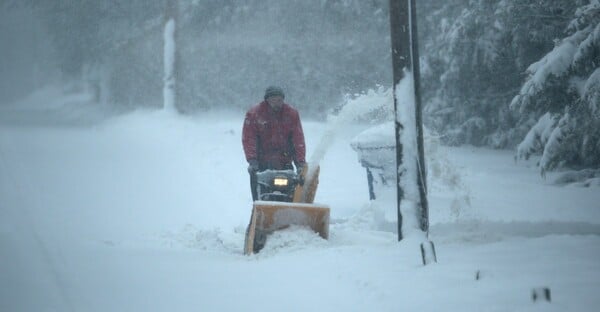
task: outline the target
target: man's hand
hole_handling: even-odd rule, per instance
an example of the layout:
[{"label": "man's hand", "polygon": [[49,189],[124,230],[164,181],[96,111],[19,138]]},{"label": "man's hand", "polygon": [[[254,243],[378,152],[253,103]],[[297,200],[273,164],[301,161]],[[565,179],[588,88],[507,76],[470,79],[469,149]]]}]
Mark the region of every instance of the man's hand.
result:
[{"label": "man's hand", "polygon": [[306,163],[304,162],[298,162],[300,163],[296,163],[296,171],[298,175],[301,175],[306,165]]},{"label": "man's hand", "polygon": [[258,161],[253,159],[248,161],[248,171],[251,175],[252,174],[257,172],[259,168]]}]

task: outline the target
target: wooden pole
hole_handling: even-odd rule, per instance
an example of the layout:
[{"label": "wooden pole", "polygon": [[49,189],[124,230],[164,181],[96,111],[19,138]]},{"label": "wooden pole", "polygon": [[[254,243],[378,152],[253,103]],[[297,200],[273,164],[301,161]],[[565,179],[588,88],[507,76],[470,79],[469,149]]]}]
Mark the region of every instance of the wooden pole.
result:
[{"label": "wooden pole", "polygon": [[404,76],[404,70],[410,68],[410,51],[409,42],[410,42],[409,13],[408,0],[390,0],[389,4],[390,8],[390,27],[392,54],[393,78],[393,87],[395,119],[396,158],[396,163],[397,177],[396,181],[397,193],[397,221],[398,241],[402,240],[402,226],[403,216],[400,208],[404,193],[400,183],[401,179],[401,166],[403,157],[403,153],[401,141],[401,134],[404,127],[398,118],[398,103],[396,98],[397,86]]},{"label": "wooden pole", "polygon": [[420,89],[420,68],[418,44],[418,36],[416,14],[416,0],[410,0],[410,8],[411,42],[412,68],[414,80],[415,98],[415,114],[417,130],[418,167],[417,181],[420,194],[421,213],[420,220],[420,226],[421,230],[428,234],[429,224],[429,211],[428,207],[425,162],[424,151],[423,125],[422,116],[421,94]]},{"label": "wooden pole", "polygon": [[428,216],[428,204],[426,196],[426,183],[421,105],[420,86],[420,75],[415,0],[390,0],[390,30],[392,51],[393,85],[395,120],[397,187],[398,241],[402,240],[402,223],[403,217],[400,207],[405,194],[400,183],[402,177],[401,166],[404,160],[401,136],[404,126],[398,118],[397,86],[405,75],[405,71],[413,72],[415,99],[415,115],[418,153],[415,158],[418,170],[416,174],[420,197],[419,212],[420,229],[427,233],[429,225]]}]

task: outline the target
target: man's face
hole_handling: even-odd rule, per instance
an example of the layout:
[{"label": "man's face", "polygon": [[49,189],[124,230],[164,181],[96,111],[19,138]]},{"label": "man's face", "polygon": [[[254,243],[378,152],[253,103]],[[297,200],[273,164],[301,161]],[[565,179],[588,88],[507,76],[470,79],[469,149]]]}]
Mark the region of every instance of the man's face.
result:
[{"label": "man's face", "polygon": [[284,102],[282,96],[271,96],[266,99],[267,102],[271,107],[273,109],[276,111],[278,111],[281,109]]}]

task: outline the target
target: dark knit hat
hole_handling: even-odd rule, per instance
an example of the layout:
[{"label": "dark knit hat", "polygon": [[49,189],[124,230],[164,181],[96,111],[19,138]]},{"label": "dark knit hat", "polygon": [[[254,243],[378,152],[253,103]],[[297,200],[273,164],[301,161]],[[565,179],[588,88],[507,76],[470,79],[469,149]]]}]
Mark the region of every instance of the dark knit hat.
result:
[{"label": "dark knit hat", "polygon": [[265,91],[264,99],[266,100],[268,97],[275,96],[280,96],[283,98],[285,98],[284,92],[283,92],[282,88],[275,86],[269,86]]}]

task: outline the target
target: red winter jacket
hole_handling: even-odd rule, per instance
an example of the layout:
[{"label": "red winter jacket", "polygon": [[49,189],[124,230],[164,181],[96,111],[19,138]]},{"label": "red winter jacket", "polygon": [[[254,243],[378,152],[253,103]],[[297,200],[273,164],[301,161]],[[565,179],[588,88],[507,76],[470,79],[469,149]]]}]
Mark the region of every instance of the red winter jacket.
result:
[{"label": "red winter jacket", "polygon": [[258,160],[260,170],[269,169],[283,169],[290,166],[293,160],[295,163],[305,162],[305,141],[302,127],[297,110],[287,104],[283,104],[281,110],[277,112],[273,110],[267,102],[263,101],[250,109],[247,113],[244,122],[242,136],[242,141],[245,154],[247,161]]}]

